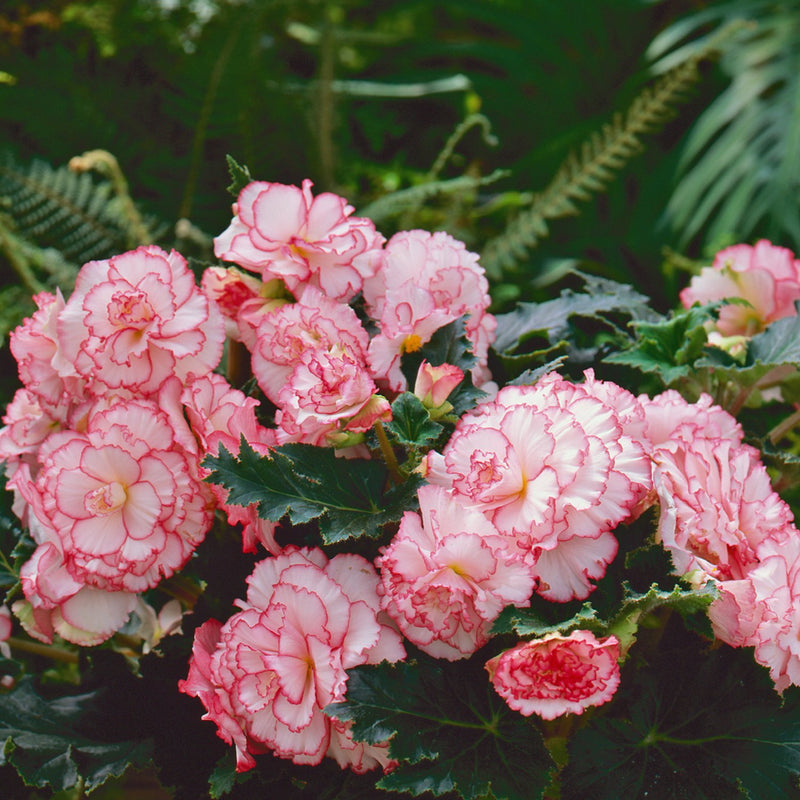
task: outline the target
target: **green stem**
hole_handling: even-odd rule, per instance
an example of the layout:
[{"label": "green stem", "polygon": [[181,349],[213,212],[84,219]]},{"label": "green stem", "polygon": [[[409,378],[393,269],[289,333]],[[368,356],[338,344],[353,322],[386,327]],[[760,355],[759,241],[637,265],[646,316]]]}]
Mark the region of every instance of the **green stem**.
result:
[{"label": "green stem", "polygon": [[10,637],[7,641],[11,649],[36,655],[40,655],[51,659],[57,661],[76,664],[79,660],[78,654],[58,647],[52,646],[17,638],[18,637]]},{"label": "green stem", "polygon": [[374,422],[374,428],[384,460],[388,467],[391,478],[395,485],[399,485],[404,482],[396,456],[386,434],[384,427],[380,421]]},{"label": "green stem", "polygon": [[800,422],[800,409],[798,409],[771,429],[768,435],[768,439],[772,444],[776,444],[793,428]]}]

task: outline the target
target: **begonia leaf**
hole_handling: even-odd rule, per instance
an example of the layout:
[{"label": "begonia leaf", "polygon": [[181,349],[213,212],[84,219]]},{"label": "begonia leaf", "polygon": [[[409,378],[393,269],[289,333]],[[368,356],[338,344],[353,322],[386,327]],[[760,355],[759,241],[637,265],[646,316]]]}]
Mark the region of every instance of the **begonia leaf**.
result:
[{"label": "begonia leaf", "polygon": [[93,694],[63,697],[49,701],[36,692],[31,678],[23,678],[11,691],[4,693],[0,699],[0,739],[4,744],[0,759],[0,764],[12,764],[27,785],[39,787],[49,786],[54,790],[67,790],[81,781],[88,792],[108,779],[120,776],[130,766],[144,766],[150,759],[152,748],[151,740],[108,741],[92,739],[79,729],[80,719],[91,711]]},{"label": "begonia leaf", "polygon": [[623,671],[621,687],[609,710],[622,709],[622,714],[595,717],[591,726],[581,727],[569,743],[569,763],[563,774],[562,800],[617,800],[622,797],[662,800],[731,800],[747,796],[751,800],[784,800],[797,797],[800,771],[800,696],[796,688],[786,691],[783,704],[771,685],[767,671],[753,662],[751,650],[738,650],[725,646],[711,651],[685,632],[679,642],[662,641],[658,656],[659,666]]},{"label": "begonia leaf", "polygon": [[634,321],[636,341],[630,349],[607,356],[604,361],[634,367],[644,372],[657,373],[666,386],[692,372],[693,364],[704,355],[708,340],[708,334],[704,325],[714,318],[714,310],[719,303],[679,311],[669,318],[654,322],[646,321]]},{"label": "begonia leaf", "polygon": [[207,457],[204,464],[213,470],[207,480],[228,488],[228,503],[245,506],[256,503],[261,517],[276,522],[287,516],[292,523],[297,524],[318,520],[323,540],[329,544],[347,539],[365,536],[377,538],[385,524],[399,520],[405,510],[413,507],[415,493],[421,479],[414,475],[398,487],[388,488],[388,471],[381,462],[356,459],[337,458],[333,450],[305,444],[288,444],[275,448],[266,457],[256,453],[243,438],[238,457],[221,448],[219,455]]},{"label": "begonia leaf", "polygon": [[465,372],[469,371],[475,364],[477,360],[472,351],[472,345],[465,335],[465,318],[462,317],[436,330],[431,337],[429,341],[424,344],[420,350],[404,354],[401,363],[402,371],[409,385],[413,388],[419,368],[423,360],[427,360],[432,366],[438,366],[445,363],[457,366]]},{"label": "begonia leaf", "polygon": [[493,624],[492,632],[496,634],[514,632],[521,636],[543,637],[548,634],[557,632],[565,635],[577,629],[589,630],[599,636],[616,635],[625,652],[635,639],[641,621],[649,614],[659,608],[666,607],[685,616],[706,610],[717,594],[711,584],[698,590],[677,586],[667,592],[654,583],[645,594],[633,592],[627,585],[623,584],[625,595],[612,619],[603,620],[589,602],[583,603],[579,611],[572,617],[557,623],[551,623],[542,619],[535,609],[522,609],[508,606]]},{"label": "begonia leaf", "polygon": [[377,743],[389,740],[389,754],[401,764],[377,783],[379,788],[416,794],[428,791],[437,796],[453,790],[467,800],[475,800],[488,795],[509,800],[532,800],[541,796],[548,783],[553,764],[535,722],[511,710],[492,688],[481,661],[444,663],[426,660],[358,667],[350,671],[346,701],[327,707],[326,712],[342,720],[351,720],[354,739]]},{"label": "begonia leaf", "polygon": [[420,400],[413,394],[407,392],[398,396],[392,404],[392,420],[385,425],[401,446],[420,448],[429,446],[436,440],[443,429],[442,425],[430,419],[429,413]]},{"label": "begonia leaf", "polygon": [[650,319],[653,314],[648,305],[648,299],[628,285],[575,271],[576,275],[584,282],[584,291],[578,292],[568,289],[563,290],[558,298],[540,303],[520,303],[513,311],[498,316],[497,336],[494,345],[495,351],[507,357],[518,353],[524,343],[532,338],[540,337],[555,347],[561,339],[569,339],[572,317],[581,317],[594,319],[609,325],[612,314],[623,314],[634,319]]},{"label": "begonia leaf", "polygon": [[769,325],[765,331],[752,337],[748,346],[747,363],[752,364],[760,363],[773,365],[786,364],[800,365],[800,317],[795,315],[777,320]]}]

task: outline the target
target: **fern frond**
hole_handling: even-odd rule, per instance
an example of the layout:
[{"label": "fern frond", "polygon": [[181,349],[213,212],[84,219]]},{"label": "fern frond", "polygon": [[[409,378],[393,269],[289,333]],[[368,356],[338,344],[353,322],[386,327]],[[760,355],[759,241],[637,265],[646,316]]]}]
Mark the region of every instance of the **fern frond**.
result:
[{"label": "fern frond", "polygon": [[0,206],[13,222],[16,235],[41,248],[52,247],[59,251],[67,261],[81,264],[89,260],[106,257],[141,243],[133,233],[122,200],[114,194],[112,185],[106,181],[96,183],[88,173],[77,174],[66,167],[54,168],[44,161],[35,160],[25,167],[17,163],[7,154],[0,158]]},{"label": "fern frond", "polygon": [[593,194],[604,191],[615,176],[643,148],[641,137],[656,130],[675,114],[674,107],[683,100],[687,92],[699,79],[699,64],[708,53],[688,59],[660,77],[637,96],[625,112],[615,114],[611,121],[594,133],[566,158],[547,187],[541,192],[534,195],[530,206],[510,222],[503,233],[487,242],[481,257],[481,262],[489,275],[496,278],[506,269],[527,256],[529,250],[549,234],[548,221],[579,213],[577,203],[589,201]]},{"label": "fern frond", "polygon": [[359,210],[359,215],[367,217],[376,222],[390,218],[410,209],[417,207],[425,201],[438,195],[450,195],[473,190],[479,187],[493,183],[509,175],[509,171],[499,169],[486,176],[480,177],[474,177],[470,175],[463,175],[452,179],[426,182],[409,188],[396,191],[381,197]]}]

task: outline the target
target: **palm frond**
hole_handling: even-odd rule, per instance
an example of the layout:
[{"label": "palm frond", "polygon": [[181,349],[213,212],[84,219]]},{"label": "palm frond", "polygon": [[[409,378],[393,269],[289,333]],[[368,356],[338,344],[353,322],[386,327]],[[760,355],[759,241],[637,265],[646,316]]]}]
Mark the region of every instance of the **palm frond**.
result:
[{"label": "palm frond", "polygon": [[727,48],[720,61],[721,69],[731,78],[729,86],[702,113],[684,141],[677,184],[665,211],[665,220],[684,247],[697,237],[705,244],[763,236],[800,249],[800,215],[797,210],[797,195],[800,183],[800,2],[777,3],[764,0],[739,0],[713,7],[679,22],[653,42],[652,54],[661,57],[660,64],[668,63],[702,46],[704,39],[696,34],[735,15],[751,21],[738,35],[735,47]]}]

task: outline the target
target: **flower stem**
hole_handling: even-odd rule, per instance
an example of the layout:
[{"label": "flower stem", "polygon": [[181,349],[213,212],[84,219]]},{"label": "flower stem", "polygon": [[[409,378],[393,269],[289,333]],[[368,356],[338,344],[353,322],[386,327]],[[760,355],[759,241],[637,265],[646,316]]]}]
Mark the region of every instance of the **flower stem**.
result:
[{"label": "flower stem", "polygon": [[797,409],[790,415],[784,419],[771,429],[767,437],[772,444],[776,444],[793,428],[800,422],[800,409]]},{"label": "flower stem", "polygon": [[14,637],[10,637],[7,641],[8,645],[14,650],[30,653],[36,655],[44,656],[53,660],[69,663],[78,663],[79,657],[77,653],[53,646],[39,643]]},{"label": "flower stem", "polygon": [[381,452],[389,470],[390,475],[395,485],[399,485],[403,483],[403,479],[397,459],[381,422],[377,420],[374,424],[374,429],[380,446]]}]

